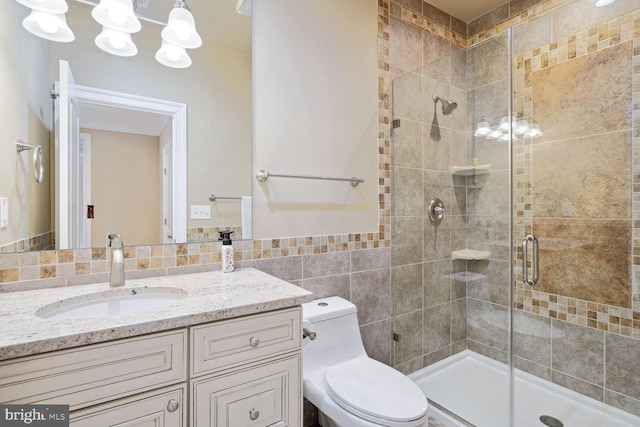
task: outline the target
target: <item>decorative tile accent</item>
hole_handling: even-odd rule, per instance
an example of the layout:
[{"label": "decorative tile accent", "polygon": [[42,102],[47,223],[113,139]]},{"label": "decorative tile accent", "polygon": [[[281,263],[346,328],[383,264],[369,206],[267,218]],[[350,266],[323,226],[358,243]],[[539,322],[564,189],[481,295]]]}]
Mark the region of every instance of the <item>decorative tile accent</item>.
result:
[{"label": "decorative tile accent", "polygon": [[404,6],[401,6],[401,19],[405,22],[415,26],[427,32],[437,36],[459,47],[463,48],[467,46],[467,41],[464,36],[443,25]]},{"label": "decorative tile accent", "polygon": [[49,250],[55,247],[55,232],[48,232],[34,236],[7,244],[0,247],[0,254],[9,253],[48,250]]},{"label": "decorative tile accent", "polygon": [[233,231],[232,240],[240,239],[242,235],[242,227],[240,226],[230,227],[195,227],[187,229],[187,242],[198,242],[216,240],[219,238],[219,232],[228,230]]}]

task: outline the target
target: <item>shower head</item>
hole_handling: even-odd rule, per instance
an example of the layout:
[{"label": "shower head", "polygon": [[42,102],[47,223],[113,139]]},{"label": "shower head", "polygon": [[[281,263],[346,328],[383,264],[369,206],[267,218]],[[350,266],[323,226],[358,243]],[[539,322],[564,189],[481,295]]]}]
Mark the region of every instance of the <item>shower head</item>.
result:
[{"label": "shower head", "polygon": [[437,103],[438,99],[442,104],[442,111],[444,115],[448,115],[452,113],[456,110],[457,106],[457,103],[448,101],[434,94],[432,98],[434,103]]}]

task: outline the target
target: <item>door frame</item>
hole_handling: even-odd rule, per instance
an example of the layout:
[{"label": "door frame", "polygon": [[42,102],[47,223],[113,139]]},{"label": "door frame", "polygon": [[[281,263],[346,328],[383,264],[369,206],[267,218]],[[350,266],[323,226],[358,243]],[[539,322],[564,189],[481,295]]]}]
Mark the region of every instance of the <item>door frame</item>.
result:
[{"label": "door frame", "polygon": [[187,104],[119,92],[79,85],[75,85],[76,94],[82,103],[88,103],[96,105],[127,109],[137,111],[153,113],[171,116],[172,124],[172,159],[171,182],[173,202],[172,204],[173,242],[185,242],[187,237]]}]

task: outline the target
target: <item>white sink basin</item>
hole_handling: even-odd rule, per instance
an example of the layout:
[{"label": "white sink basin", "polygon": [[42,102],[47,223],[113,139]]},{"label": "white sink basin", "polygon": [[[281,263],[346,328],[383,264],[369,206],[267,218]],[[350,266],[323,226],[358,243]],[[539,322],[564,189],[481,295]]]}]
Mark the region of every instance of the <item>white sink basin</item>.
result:
[{"label": "white sink basin", "polygon": [[174,303],[185,297],[187,293],[185,289],[170,287],[141,287],[137,288],[129,288],[115,289],[72,297],[46,305],[37,310],[35,314],[41,318],[52,319],[78,319],[112,317],[139,311],[151,309]]}]

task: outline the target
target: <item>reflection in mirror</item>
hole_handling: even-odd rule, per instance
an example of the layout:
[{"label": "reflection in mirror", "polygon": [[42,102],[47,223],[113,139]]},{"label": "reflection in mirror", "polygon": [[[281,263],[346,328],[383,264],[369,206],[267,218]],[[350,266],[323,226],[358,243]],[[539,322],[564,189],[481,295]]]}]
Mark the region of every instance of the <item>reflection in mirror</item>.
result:
[{"label": "reflection in mirror", "polygon": [[[168,68],[154,60],[161,43],[162,25],[142,19],[142,30],[131,37],[139,52],[133,57],[113,56],[99,49],[93,41],[103,28],[92,19],[90,0],[68,0],[67,23],[76,36],[72,43],[59,43],[43,40],[26,31],[20,24],[30,10],[13,1],[0,3],[0,90],[5,95],[0,102],[0,110],[5,111],[0,129],[0,197],[8,200],[7,227],[0,227],[0,252],[87,247],[105,247],[105,233],[121,233],[128,246],[174,242],[217,240],[219,229],[233,229],[237,238],[250,236],[250,229],[242,229],[241,205],[250,206],[251,184],[251,99],[250,18],[236,13],[234,0],[188,0],[204,45],[189,51],[193,65],[185,69]],[[186,106],[187,149],[183,177],[172,177],[170,171],[177,168],[162,152],[168,135],[173,139],[171,124],[176,123],[171,115],[145,112],[131,108],[118,111],[100,109],[97,103],[80,103],[78,133],[91,140],[91,163],[84,170],[91,193],[82,200],[80,185],[71,185],[63,190],[55,186],[61,170],[56,161],[56,133],[54,99],[49,95],[55,81],[60,81],[59,60],[68,61],[78,86],[110,92],[117,92]],[[77,212],[78,221],[91,225],[91,233],[64,240],[59,233],[60,211],[54,207],[61,197]],[[15,145],[17,139],[42,147],[46,166],[44,180],[40,185],[33,178],[33,165],[27,156],[17,156]],[[150,0],[137,5],[136,14],[165,22],[173,5],[172,1]],[[183,225],[173,225],[176,218],[183,218]],[[182,188],[174,183],[181,179],[187,183]],[[184,199],[182,206],[173,202]],[[116,217],[125,223],[114,223]]]}]

